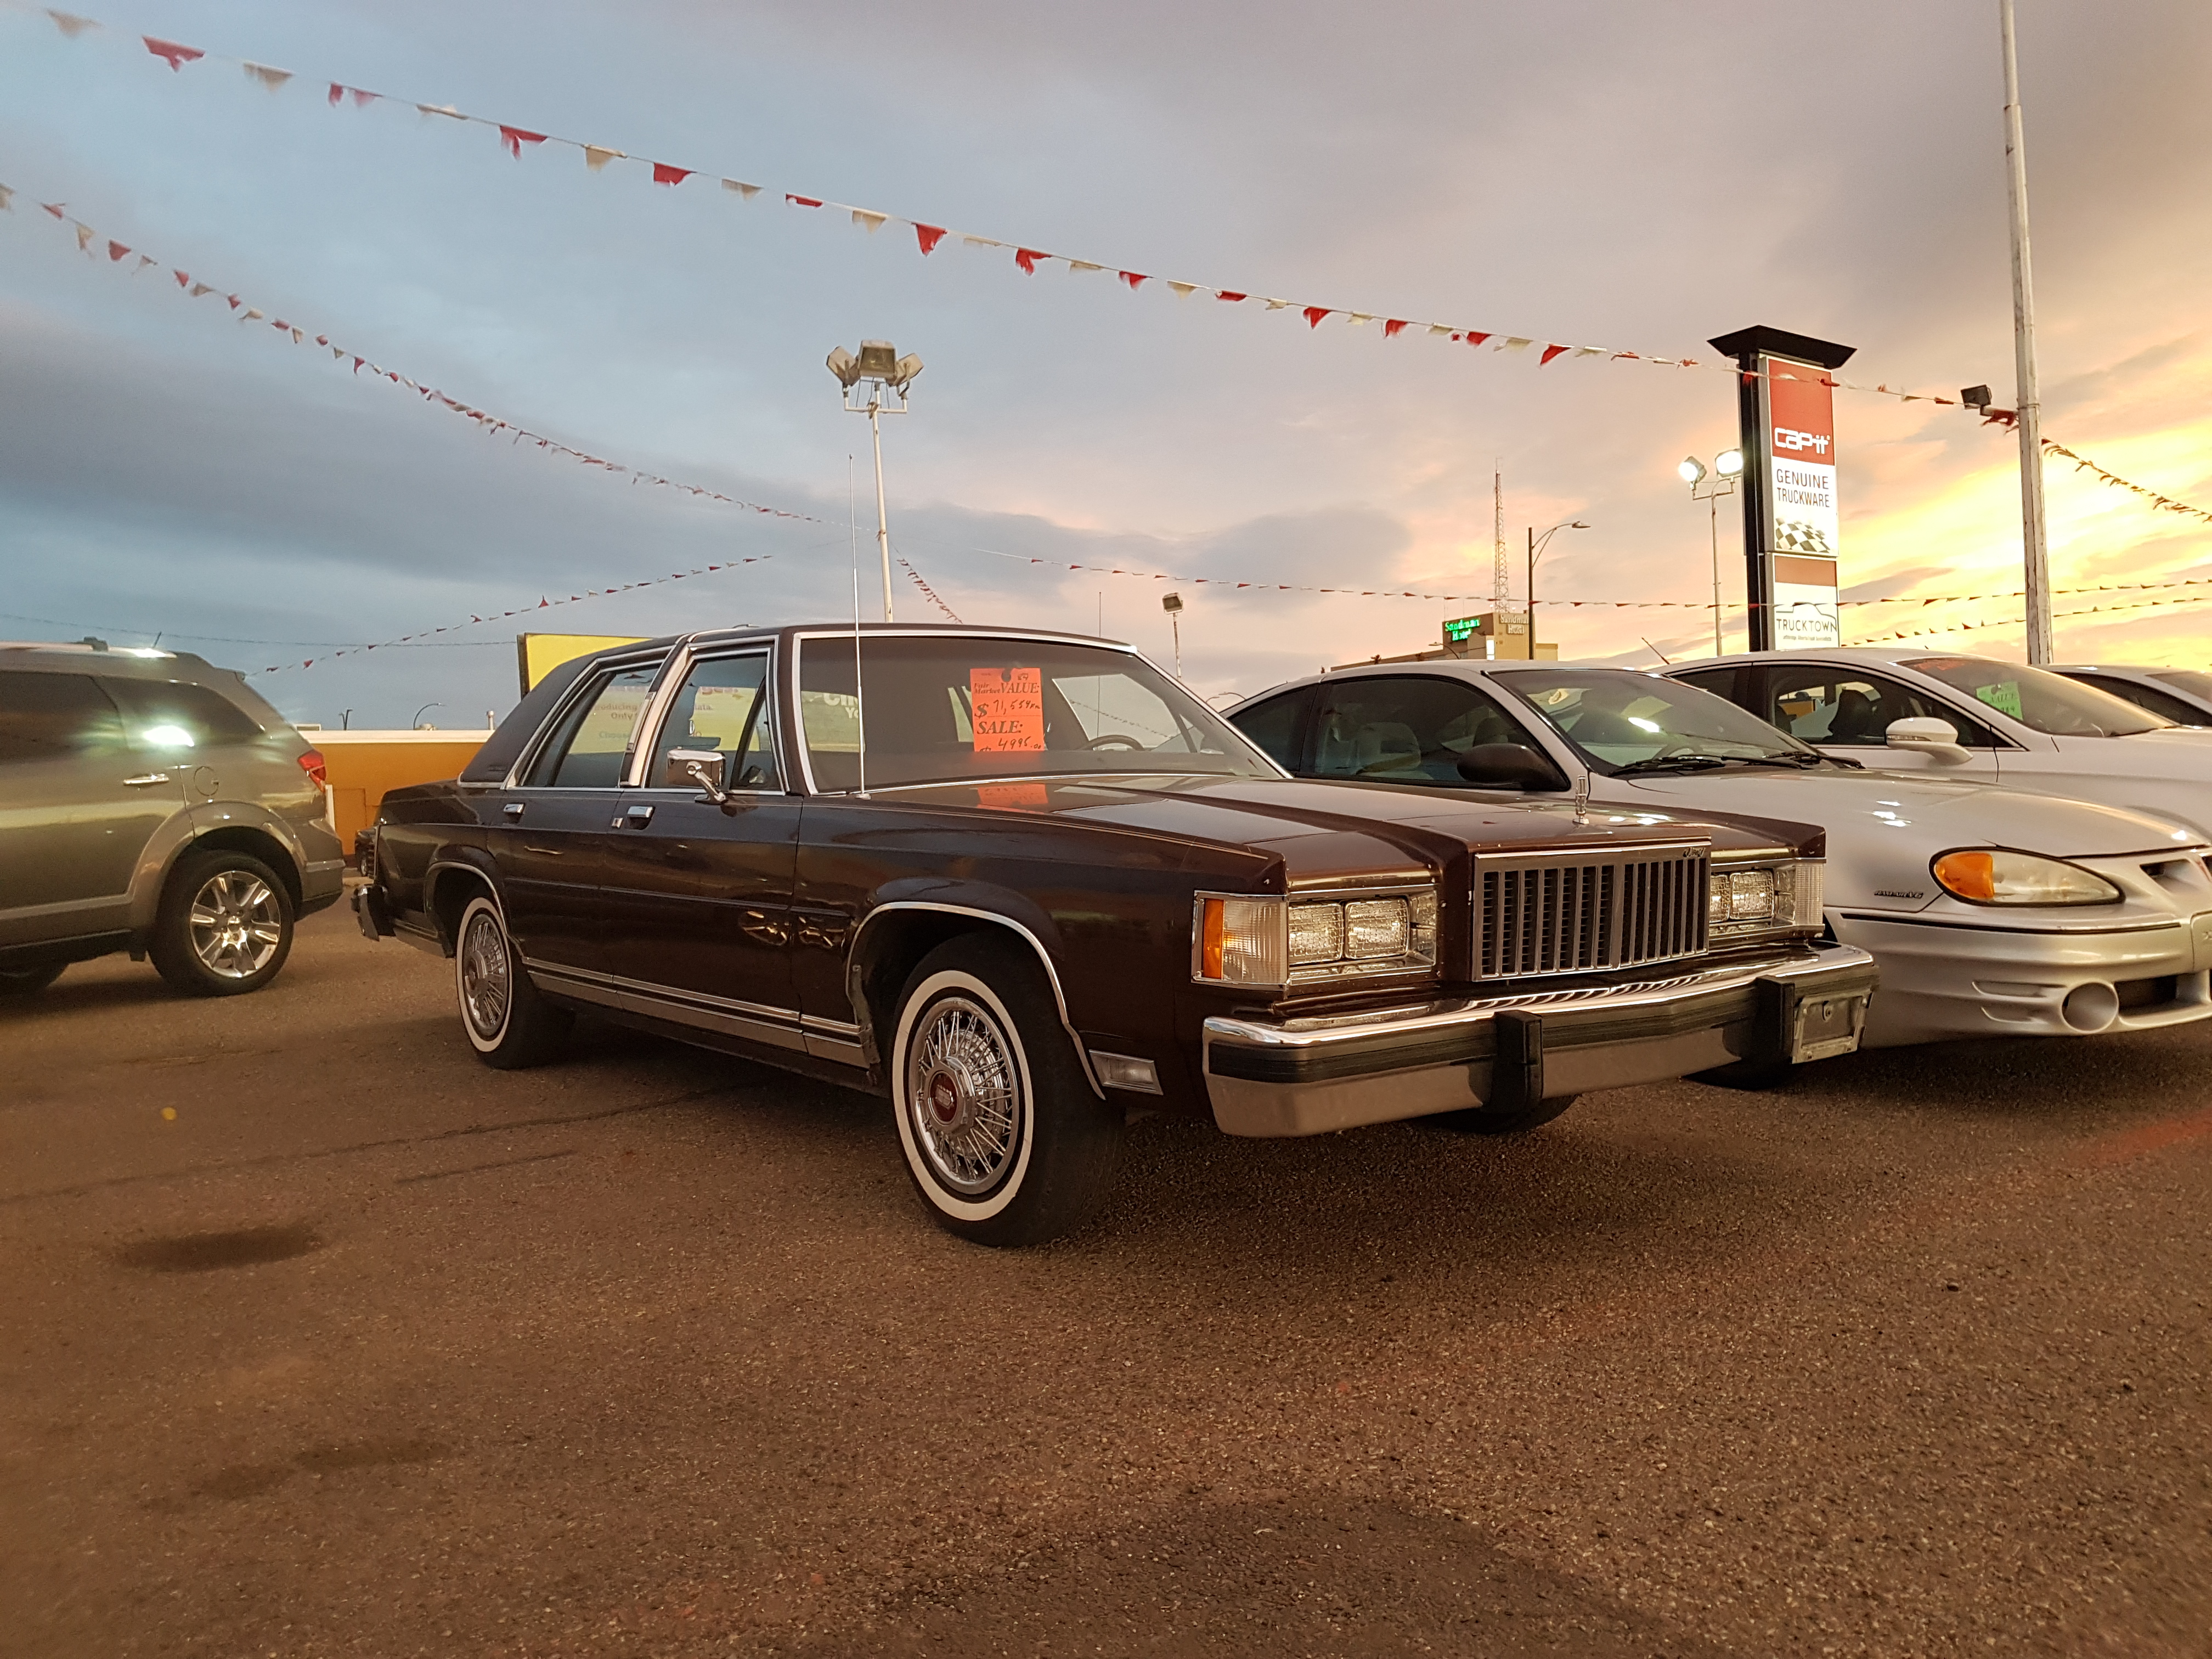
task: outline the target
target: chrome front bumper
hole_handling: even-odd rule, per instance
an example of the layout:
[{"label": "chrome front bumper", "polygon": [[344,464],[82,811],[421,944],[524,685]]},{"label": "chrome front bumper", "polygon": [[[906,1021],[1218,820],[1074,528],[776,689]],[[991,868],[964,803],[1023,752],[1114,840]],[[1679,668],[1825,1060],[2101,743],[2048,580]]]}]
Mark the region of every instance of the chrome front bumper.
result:
[{"label": "chrome front bumper", "polygon": [[1671,1079],[1741,1059],[1808,1061],[1856,1048],[1876,977],[1872,957],[1848,945],[1782,951],[1657,981],[1486,999],[1460,999],[1367,1013],[1278,1021],[1216,1017],[1204,1023],[1204,1075],[1218,1127],[1232,1134],[1267,1137],[1301,1135],[1432,1115],[1524,1095],[1541,1098]]}]

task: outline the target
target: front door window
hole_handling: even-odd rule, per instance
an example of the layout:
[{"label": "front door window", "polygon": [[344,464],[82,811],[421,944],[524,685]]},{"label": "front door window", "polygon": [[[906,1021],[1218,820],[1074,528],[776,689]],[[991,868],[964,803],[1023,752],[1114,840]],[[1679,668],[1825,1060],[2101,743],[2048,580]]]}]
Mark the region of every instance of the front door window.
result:
[{"label": "front door window", "polygon": [[1771,666],[1760,714],[1778,728],[1815,746],[1884,749],[1890,724],[1907,718],[1935,718],[1944,721],[1956,730],[1958,744],[1970,749],[1995,750],[1998,740],[1989,728],[1939,702],[1884,676],[1839,666],[1809,664]]},{"label": "front door window", "polygon": [[648,787],[697,789],[690,767],[700,763],[717,787],[728,791],[781,788],[767,690],[768,657],[757,653],[695,662],[670,705],[645,782]]},{"label": "front door window", "polygon": [[525,782],[530,787],[611,789],[617,787],[635,726],[658,671],[657,665],[613,672],[576,701],[538,754]]}]

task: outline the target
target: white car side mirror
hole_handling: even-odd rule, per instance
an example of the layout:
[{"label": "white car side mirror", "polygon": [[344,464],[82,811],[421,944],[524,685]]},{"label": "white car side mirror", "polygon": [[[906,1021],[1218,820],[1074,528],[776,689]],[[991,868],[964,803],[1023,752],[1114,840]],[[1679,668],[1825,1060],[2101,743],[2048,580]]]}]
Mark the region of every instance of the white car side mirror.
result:
[{"label": "white car side mirror", "polygon": [[1924,717],[1898,720],[1887,726],[1886,741],[1890,748],[1923,753],[1940,763],[1953,764],[1962,763],[1970,759],[1970,752],[1958,743],[1956,729],[1942,719]]}]

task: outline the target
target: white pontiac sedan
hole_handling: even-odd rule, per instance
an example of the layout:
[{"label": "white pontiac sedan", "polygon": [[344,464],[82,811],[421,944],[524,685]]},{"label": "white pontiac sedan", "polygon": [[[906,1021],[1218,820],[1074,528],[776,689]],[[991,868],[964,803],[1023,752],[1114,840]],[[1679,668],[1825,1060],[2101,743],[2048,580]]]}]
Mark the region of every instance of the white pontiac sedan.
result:
[{"label": "white pontiac sedan", "polygon": [[[1874,953],[1881,975],[1863,1040],[1868,1047],[1996,1035],[2080,1036],[2191,1022],[2212,1015],[2212,891],[2205,836],[2140,813],[1946,776],[1871,772],[1821,752],[1698,687],[1630,670],[1524,662],[1441,660],[1358,666],[1279,687],[1231,708],[1229,718],[1293,774],[1400,787],[1501,793],[1589,791],[1592,811],[1717,812],[1821,825],[1828,834],[1822,908],[1834,938]],[[1729,900],[1746,916],[1792,896],[1749,890]]]},{"label": "white pontiac sedan", "polygon": [[1889,770],[2004,783],[2009,787],[2092,799],[2175,820],[2212,840],[2212,732],[2183,726],[2110,694],[2053,672],[1990,659],[1892,647],[1838,647],[1739,654],[1662,670],[1667,676],[1713,692],[1828,753]]}]

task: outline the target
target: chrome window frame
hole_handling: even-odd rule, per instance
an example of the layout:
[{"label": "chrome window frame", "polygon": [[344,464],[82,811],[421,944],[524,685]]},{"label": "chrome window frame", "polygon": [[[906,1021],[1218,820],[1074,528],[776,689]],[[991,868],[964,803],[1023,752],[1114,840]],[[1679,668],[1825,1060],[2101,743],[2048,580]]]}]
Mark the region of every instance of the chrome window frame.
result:
[{"label": "chrome window frame", "polygon": [[[694,666],[702,663],[756,654],[764,659],[762,693],[769,702],[762,715],[777,751],[778,782],[775,787],[755,787],[729,793],[759,797],[798,793],[791,787],[790,769],[783,762],[775,636],[769,635],[732,641],[722,644],[698,645],[687,637],[671,653],[667,667],[653,687],[638,726],[634,730],[622,777],[621,787],[672,793],[697,793],[653,781],[652,766],[670,709]],[[648,732],[655,741],[645,741]]]},{"label": "chrome window frame", "polygon": [[[641,653],[634,659],[616,653],[594,663],[589,672],[580,673],[574,683],[549,712],[498,786],[501,789],[536,788],[554,789],[562,786],[531,785],[525,782],[555,731],[591,687],[598,684],[603,673],[620,673],[650,665],[662,671],[676,653],[673,648],[658,657],[652,652]],[[639,726],[635,720],[618,780],[627,777],[638,735]],[[641,718],[652,708],[659,682],[656,678],[641,710]]]}]

